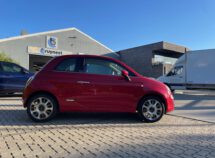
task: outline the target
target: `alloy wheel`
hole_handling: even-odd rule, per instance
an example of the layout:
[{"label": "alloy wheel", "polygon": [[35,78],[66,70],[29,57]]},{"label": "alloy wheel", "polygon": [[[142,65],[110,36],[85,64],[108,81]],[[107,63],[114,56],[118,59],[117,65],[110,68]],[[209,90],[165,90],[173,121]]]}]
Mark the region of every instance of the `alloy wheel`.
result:
[{"label": "alloy wheel", "polygon": [[160,118],[163,114],[163,107],[161,102],[155,99],[148,99],[145,101],[144,102],[142,106],[142,114],[146,119],[150,121],[154,121]]},{"label": "alloy wheel", "polygon": [[45,97],[39,97],[35,99],[31,102],[30,107],[30,113],[32,117],[38,120],[44,120],[48,118],[52,115],[54,108],[53,104],[51,100]]}]

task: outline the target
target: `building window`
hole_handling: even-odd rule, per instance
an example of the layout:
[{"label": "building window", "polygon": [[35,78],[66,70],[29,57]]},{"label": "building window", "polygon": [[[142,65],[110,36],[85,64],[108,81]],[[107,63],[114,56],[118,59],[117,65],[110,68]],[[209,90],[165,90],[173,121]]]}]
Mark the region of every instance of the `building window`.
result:
[{"label": "building window", "polygon": [[177,60],[177,58],[167,57],[159,55],[154,55],[153,62],[153,64],[163,63],[164,64],[169,64],[174,65]]}]

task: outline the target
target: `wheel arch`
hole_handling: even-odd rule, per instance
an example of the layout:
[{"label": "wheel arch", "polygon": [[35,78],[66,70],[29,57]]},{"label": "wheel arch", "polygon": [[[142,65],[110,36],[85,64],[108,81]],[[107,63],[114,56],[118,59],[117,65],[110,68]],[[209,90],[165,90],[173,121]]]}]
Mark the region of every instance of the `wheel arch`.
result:
[{"label": "wheel arch", "polygon": [[145,95],[140,98],[137,105],[136,109],[137,111],[139,107],[142,100],[149,97],[156,97],[162,101],[164,105],[165,110],[164,108],[165,111],[163,112],[166,113],[167,108],[167,104],[165,99],[163,95],[155,92],[151,93],[149,93]]},{"label": "wheel arch", "polygon": [[36,95],[43,94],[51,96],[56,102],[57,103],[57,107],[58,109],[56,110],[60,111],[59,101],[58,100],[53,93],[46,91],[40,90],[42,91],[37,91],[32,93],[28,98],[24,106],[25,107],[27,107],[29,101],[32,97]]}]

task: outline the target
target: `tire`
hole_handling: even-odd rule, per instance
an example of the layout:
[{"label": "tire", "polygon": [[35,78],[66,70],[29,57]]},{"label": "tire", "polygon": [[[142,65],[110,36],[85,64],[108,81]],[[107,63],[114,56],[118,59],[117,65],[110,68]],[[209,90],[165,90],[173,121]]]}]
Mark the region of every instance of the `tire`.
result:
[{"label": "tire", "polygon": [[165,109],[164,104],[159,98],[154,96],[149,96],[151,97],[147,97],[141,100],[138,106],[138,113],[142,121],[150,123],[156,122],[160,120],[163,116],[165,112]]},{"label": "tire", "polygon": [[27,104],[27,113],[28,115],[33,121],[38,122],[45,122],[52,119],[57,113],[58,111],[58,106],[57,102],[52,96],[45,94],[39,94],[30,98]]}]

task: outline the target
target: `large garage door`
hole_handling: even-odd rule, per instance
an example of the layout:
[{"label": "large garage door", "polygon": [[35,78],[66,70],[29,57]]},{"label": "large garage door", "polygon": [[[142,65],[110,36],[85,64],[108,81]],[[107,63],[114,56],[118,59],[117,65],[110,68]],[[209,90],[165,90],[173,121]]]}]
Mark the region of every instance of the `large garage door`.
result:
[{"label": "large garage door", "polygon": [[51,59],[53,58],[48,56],[35,55],[31,55],[30,53],[29,58],[29,68],[30,72],[34,72],[38,71]]}]

